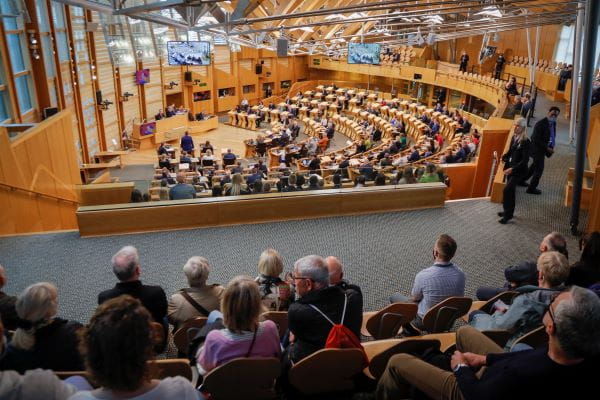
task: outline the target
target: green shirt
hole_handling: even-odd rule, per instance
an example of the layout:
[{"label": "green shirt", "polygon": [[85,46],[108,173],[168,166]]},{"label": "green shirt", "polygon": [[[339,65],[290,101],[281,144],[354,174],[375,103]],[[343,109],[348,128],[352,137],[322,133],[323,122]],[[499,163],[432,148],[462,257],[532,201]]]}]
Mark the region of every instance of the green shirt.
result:
[{"label": "green shirt", "polygon": [[419,183],[425,183],[440,182],[438,174],[434,173],[435,174],[425,174],[419,179]]}]

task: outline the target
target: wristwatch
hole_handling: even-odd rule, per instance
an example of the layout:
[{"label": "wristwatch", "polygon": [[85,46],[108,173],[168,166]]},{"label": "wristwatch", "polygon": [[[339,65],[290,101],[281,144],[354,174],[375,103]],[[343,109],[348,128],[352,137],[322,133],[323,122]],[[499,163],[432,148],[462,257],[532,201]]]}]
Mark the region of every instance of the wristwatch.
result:
[{"label": "wristwatch", "polygon": [[468,365],[464,363],[461,363],[457,364],[453,369],[452,368],[453,372],[457,372],[460,368],[464,367],[468,367]]}]

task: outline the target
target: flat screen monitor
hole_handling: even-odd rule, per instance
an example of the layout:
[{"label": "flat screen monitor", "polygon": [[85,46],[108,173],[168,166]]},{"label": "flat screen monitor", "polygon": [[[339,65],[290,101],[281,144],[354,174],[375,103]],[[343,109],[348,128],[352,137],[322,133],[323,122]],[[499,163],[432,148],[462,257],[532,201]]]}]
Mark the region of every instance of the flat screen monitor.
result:
[{"label": "flat screen monitor", "polygon": [[147,123],[141,124],[140,129],[140,136],[146,136],[154,134],[156,131],[156,122],[151,122]]},{"label": "flat screen monitor", "polygon": [[144,85],[150,81],[150,70],[148,69],[144,69],[142,70],[137,70],[136,73],[136,84],[140,85]]},{"label": "flat screen monitor", "polygon": [[380,44],[370,43],[348,43],[348,57],[347,62],[350,64],[380,64]]},{"label": "flat screen monitor", "polygon": [[168,61],[169,65],[196,65],[194,66],[210,65],[211,60],[210,53],[210,43],[203,41],[168,41],[167,45]]}]

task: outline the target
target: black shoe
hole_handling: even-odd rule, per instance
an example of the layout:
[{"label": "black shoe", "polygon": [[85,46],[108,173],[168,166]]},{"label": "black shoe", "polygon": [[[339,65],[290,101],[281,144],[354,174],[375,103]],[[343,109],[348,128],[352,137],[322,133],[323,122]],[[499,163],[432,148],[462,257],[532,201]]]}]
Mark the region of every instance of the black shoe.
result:
[{"label": "black shoe", "polygon": [[504,216],[504,212],[500,211],[502,212],[498,212],[497,214],[499,217],[503,217]]},{"label": "black shoe", "polygon": [[526,193],[531,194],[540,195],[542,193],[541,190],[534,188],[528,188],[526,191]]},{"label": "black shoe", "polygon": [[518,183],[517,186],[524,187],[528,187],[529,185],[526,181],[522,181]]},{"label": "black shoe", "polygon": [[500,224],[506,224],[510,219],[511,218],[507,218],[504,217],[502,218],[498,221]]}]

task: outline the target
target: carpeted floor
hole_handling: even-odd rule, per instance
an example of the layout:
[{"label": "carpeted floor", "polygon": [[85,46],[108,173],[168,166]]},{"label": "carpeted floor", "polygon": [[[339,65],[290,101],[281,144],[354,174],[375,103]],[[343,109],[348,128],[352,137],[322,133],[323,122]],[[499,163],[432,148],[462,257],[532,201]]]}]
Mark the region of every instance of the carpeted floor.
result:
[{"label": "carpeted floor", "polygon": [[[569,235],[569,209],[562,206],[567,167],[574,165],[574,149],[568,145],[559,145],[556,154],[548,160],[540,188],[544,193],[540,196],[524,194],[524,188],[518,189],[516,219],[505,226],[498,224],[496,213],[501,207],[485,199],[449,202],[445,208],[417,211],[342,217],[240,226],[83,239],[76,233],[66,233],[0,238],[0,263],[7,267],[8,283],[4,290],[11,294],[17,294],[29,284],[39,281],[53,281],[60,289],[59,315],[86,323],[94,311],[97,293],[114,285],[115,279],[110,267],[110,257],[122,246],[132,244],[140,250],[143,282],[164,286],[167,295],[186,285],[181,268],[189,256],[200,255],[208,258],[212,266],[210,281],[224,284],[237,274],[256,275],[256,263],[263,248],[272,247],[282,253],[287,271],[291,269],[294,261],[307,254],[336,255],[344,262],[346,278],[362,287],[365,294],[365,310],[377,309],[385,305],[390,294],[396,291],[409,292],[416,272],[432,263],[431,249],[437,234],[448,233],[458,241],[458,251],[454,261],[468,274],[466,295],[473,295],[477,287],[483,285],[502,285],[503,269],[508,265],[524,260],[534,260],[538,253],[538,244],[546,233],[555,230],[567,235],[572,262],[579,257],[575,238]],[[584,213],[580,227],[586,225]],[[561,129],[560,135],[564,138],[565,132]]]}]

